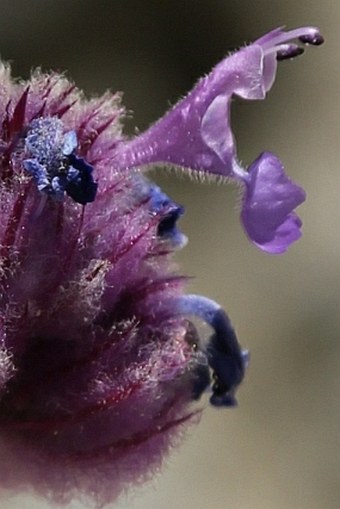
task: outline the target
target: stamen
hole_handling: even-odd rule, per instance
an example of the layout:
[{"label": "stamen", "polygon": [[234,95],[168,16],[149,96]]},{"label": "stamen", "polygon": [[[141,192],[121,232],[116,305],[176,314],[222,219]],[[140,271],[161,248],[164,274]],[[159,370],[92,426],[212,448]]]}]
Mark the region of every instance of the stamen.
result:
[{"label": "stamen", "polygon": [[298,56],[304,53],[304,49],[293,43],[289,44],[284,44],[280,45],[279,49],[276,56],[277,60],[280,61],[293,58]]},{"label": "stamen", "polygon": [[305,44],[309,44],[313,45],[318,46],[324,43],[324,38],[320,33],[316,32],[314,33],[312,33],[304,35],[299,37],[299,40]]},{"label": "stamen", "polygon": [[[211,404],[215,406],[235,406],[237,403],[235,397],[235,391],[243,379],[248,361],[248,352],[242,351],[239,344],[234,330],[228,317],[222,308],[215,302],[207,298],[196,295],[186,295],[178,299],[178,308],[181,314],[186,315],[192,315],[201,319],[207,323],[214,329],[214,333],[209,340],[207,345],[201,345],[201,349],[206,354],[209,366],[213,371],[213,377],[214,383],[212,387],[213,394],[210,399]],[[200,377],[198,377],[204,390],[206,386],[206,373],[203,369]],[[200,396],[197,389],[198,385],[196,383],[195,390],[196,396]]]},{"label": "stamen", "polygon": [[255,44],[258,44],[262,46],[263,51],[267,54],[267,51],[276,46],[276,47],[289,42],[295,39],[297,39],[304,43],[316,45],[323,44],[324,40],[320,33],[318,29],[314,27],[302,27],[286,32],[281,29],[276,29],[255,41]]}]

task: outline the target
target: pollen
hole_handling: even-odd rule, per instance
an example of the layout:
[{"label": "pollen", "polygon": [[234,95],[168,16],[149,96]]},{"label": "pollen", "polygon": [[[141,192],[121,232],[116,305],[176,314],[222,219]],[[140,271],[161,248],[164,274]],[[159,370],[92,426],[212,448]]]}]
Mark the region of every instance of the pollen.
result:
[{"label": "pollen", "polygon": [[28,157],[23,162],[23,166],[32,176],[37,186],[39,192],[51,197],[57,201],[63,201],[66,193],[78,203],[83,204],[94,201],[98,185],[93,180],[92,175],[93,167],[83,159],[74,155],[78,143],[75,131],[69,131],[64,134],[65,129],[62,121],[55,116],[35,119],[30,125],[25,141],[25,147]]}]

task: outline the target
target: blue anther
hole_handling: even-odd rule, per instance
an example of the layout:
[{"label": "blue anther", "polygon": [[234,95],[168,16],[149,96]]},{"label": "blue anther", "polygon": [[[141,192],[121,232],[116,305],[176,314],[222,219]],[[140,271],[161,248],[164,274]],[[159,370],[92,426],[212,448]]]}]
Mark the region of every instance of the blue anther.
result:
[{"label": "blue anther", "polygon": [[277,52],[277,56],[276,57],[278,61],[280,61],[294,58],[304,53],[304,49],[297,45],[298,44],[291,43],[289,44],[282,44]]}]

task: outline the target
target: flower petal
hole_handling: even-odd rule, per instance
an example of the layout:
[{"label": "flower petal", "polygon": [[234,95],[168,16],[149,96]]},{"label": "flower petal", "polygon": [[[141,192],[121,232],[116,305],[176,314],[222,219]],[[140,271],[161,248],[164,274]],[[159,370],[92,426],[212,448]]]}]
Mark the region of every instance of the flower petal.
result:
[{"label": "flower petal", "polygon": [[245,181],[246,189],[241,216],[245,230],[252,241],[261,249],[270,253],[281,253],[286,251],[290,244],[300,238],[301,234],[300,228],[302,223],[293,210],[305,200],[305,192],[285,175],[281,161],[273,154],[266,152],[259,156],[249,168],[249,178]]},{"label": "flower petal", "polygon": [[285,176],[280,161],[269,154],[260,157],[252,166],[250,176],[238,162],[236,147],[230,120],[230,106],[232,97],[236,96],[249,100],[263,100],[275,81],[278,60],[292,58],[303,53],[300,43],[318,45],[324,40],[316,27],[304,27],[285,32],[282,28],[278,28],[259,38],[254,43],[223,59],[208,75],[201,79],[189,94],[175,105],[167,114],[143,133],[131,140],[125,140],[118,144],[112,161],[115,170],[126,171],[134,167],[141,167],[156,163],[171,164],[197,172],[230,177],[245,184],[247,188],[242,218],[247,232],[254,243],[264,250],[273,253],[280,253],[286,250],[289,245],[300,237],[300,221],[291,211],[304,200],[304,192]]},{"label": "flower petal", "polygon": [[[193,90],[160,120],[153,125],[145,132],[130,141],[124,141],[118,146],[114,160],[115,169],[126,170],[133,167],[148,165],[152,163],[168,163],[198,171],[227,176],[232,176],[235,150],[234,140],[231,132],[229,119],[230,101],[233,94],[246,99],[264,99],[266,90],[263,75],[263,52],[260,45],[251,45],[226,58],[215,67],[209,75],[201,79]],[[218,139],[213,139],[217,133]]]}]

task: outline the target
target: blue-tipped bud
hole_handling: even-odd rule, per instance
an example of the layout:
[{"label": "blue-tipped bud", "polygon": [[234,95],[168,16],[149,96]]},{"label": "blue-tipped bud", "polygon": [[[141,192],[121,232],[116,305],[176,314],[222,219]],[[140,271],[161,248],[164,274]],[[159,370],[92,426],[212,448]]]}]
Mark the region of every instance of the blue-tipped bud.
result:
[{"label": "blue-tipped bud", "polygon": [[92,177],[93,167],[82,158],[77,157],[74,152],[78,144],[76,133],[72,130],[64,133],[64,126],[60,119],[53,117],[39,118],[32,121],[25,139],[25,149],[31,157],[23,160],[23,166],[32,176],[35,181],[39,191],[53,198],[57,201],[63,201],[66,192],[74,201],[83,205],[94,201],[97,190],[97,184]]},{"label": "blue-tipped bud", "polygon": [[[212,395],[210,399],[211,404],[215,406],[236,406],[236,400],[234,395],[237,388],[244,378],[245,371],[248,361],[248,352],[242,350],[238,342],[235,332],[227,315],[221,307],[213,301],[205,297],[196,295],[186,295],[179,298],[177,304],[178,309],[181,314],[194,316],[204,321],[213,328],[214,333],[210,338],[207,343],[198,346],[206,355],[209,366],[213,373]],[[206,369],[200,367],[195,373],[196,374],[194,389],[194,393],[197,399],[203,393],[207,386],[208,379]]]}]

